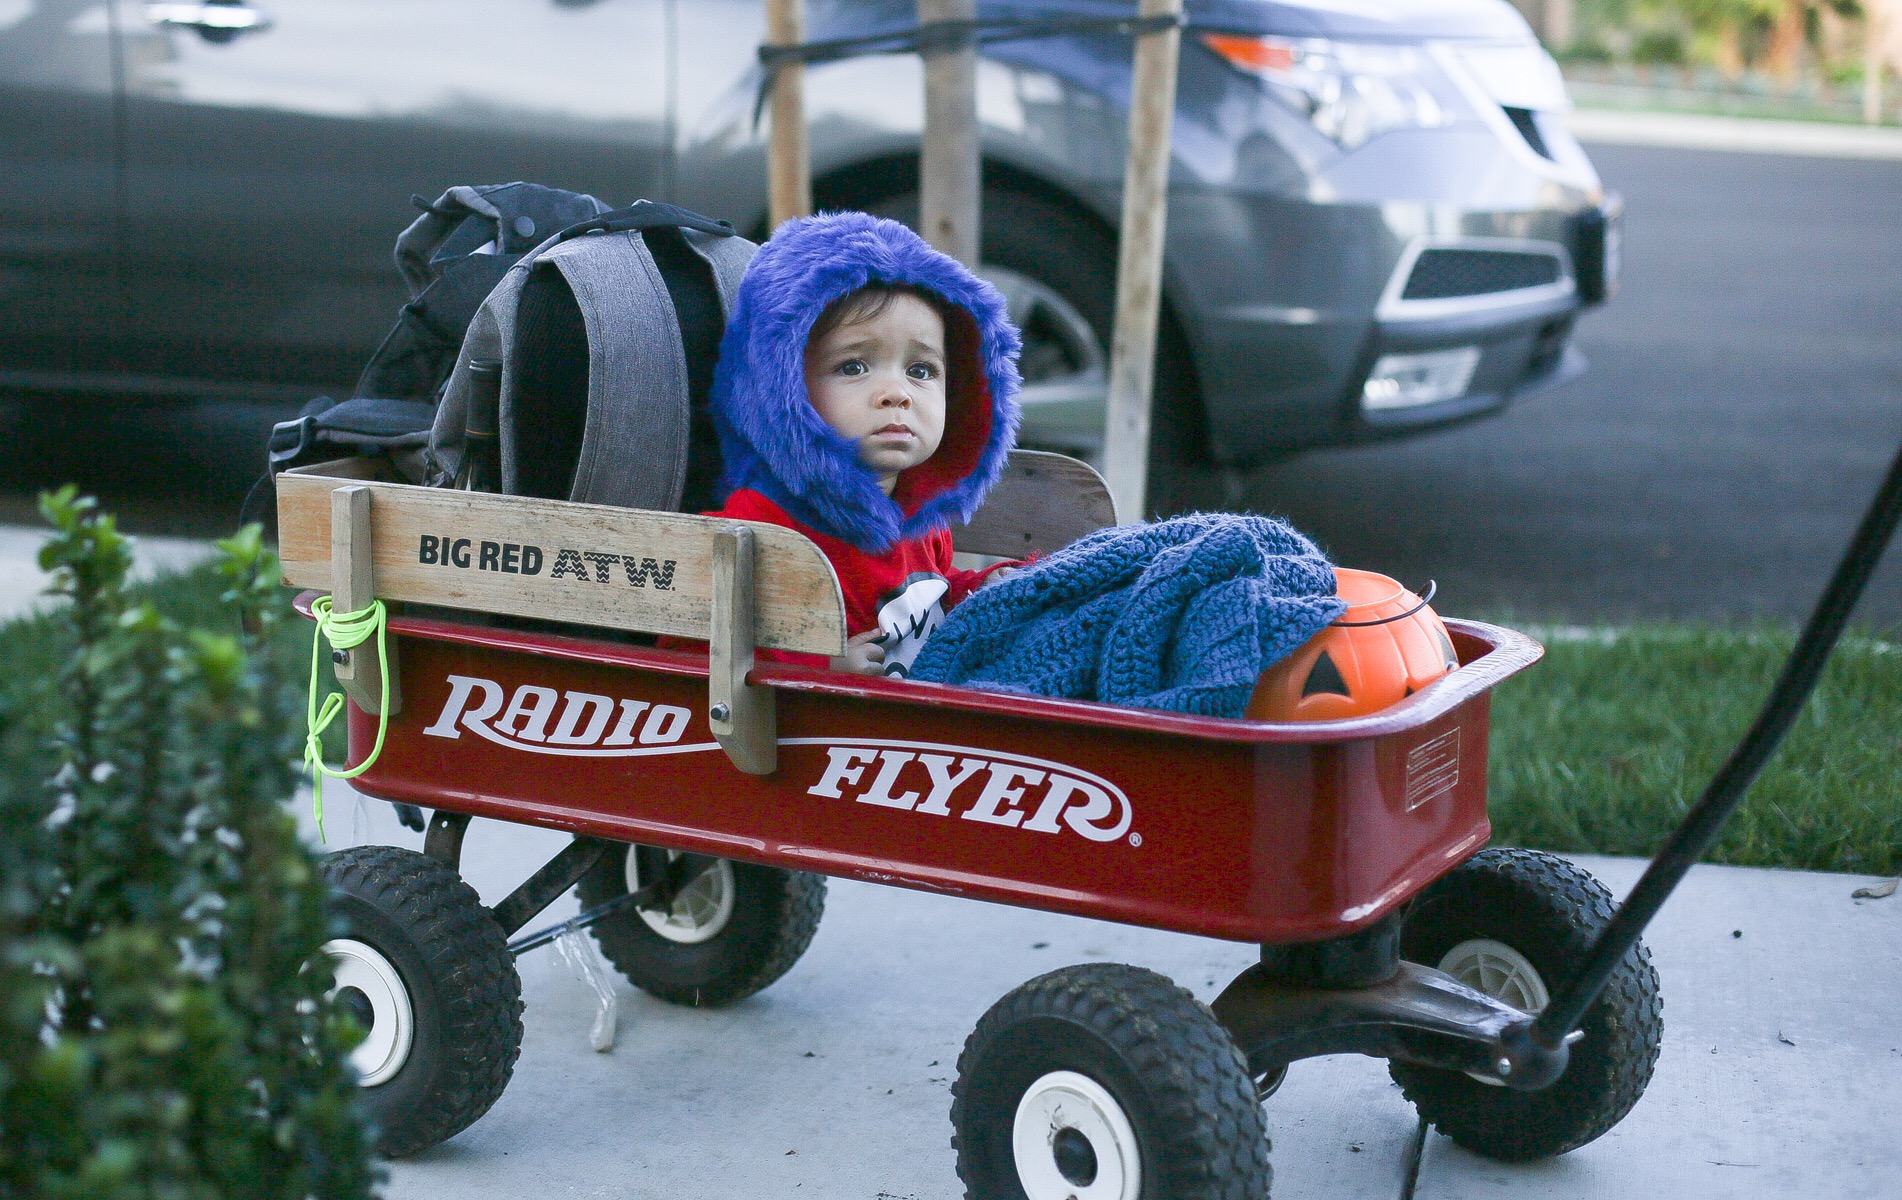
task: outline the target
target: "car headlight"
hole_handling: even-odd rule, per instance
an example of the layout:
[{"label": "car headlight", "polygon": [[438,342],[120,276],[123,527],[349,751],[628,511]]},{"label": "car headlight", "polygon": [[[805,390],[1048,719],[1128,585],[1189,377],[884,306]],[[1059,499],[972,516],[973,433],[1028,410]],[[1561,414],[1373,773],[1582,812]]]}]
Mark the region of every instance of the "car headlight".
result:
[{"label": "car headlight", "polygon": [[1318,131],[1349,150],[1381,133],[1398,129],[1434,127],[1453,123],[1469,111],[1460,91],[1423,47],[1403,44],[1361,43],[1312,38],[1287,38],[1210,33],[1201,35],[1203,43],[1229,63],[1267,82],[1279,97],[1306,116]]}]

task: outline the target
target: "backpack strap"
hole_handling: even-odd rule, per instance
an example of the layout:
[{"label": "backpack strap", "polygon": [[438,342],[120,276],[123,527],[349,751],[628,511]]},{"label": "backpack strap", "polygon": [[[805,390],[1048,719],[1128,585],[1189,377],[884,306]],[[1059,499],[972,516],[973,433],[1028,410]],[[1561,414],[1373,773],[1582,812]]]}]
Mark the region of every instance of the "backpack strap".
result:
[{"label": "backpack strap", "polygon": [[411,294],[395,325],[366,366],[352,394],[357,397],[434,399],[449,373],[471,317],[516,261],[542,243],[552,231],[577,226],[609,210],[595,197],[536,184],[515,182],[495,185],[451,187],[432,204],[415,195],[411,202],[424,211],[397,239],[394,258]]},{"label": "backpack strap", "polygon": [[738,237],[714,237],[690,229],[649,231],[645,236],[667,280],[686,351],[691,412],[687,467],[679,509],[686,512],[704,512],[715,508],[723,458],[710,404],[714,368],[738,283],[757,246]]},{"label": "backpack strap", "polygon": [[521,258],[473,317],[437,417],[431,448],[438,483],[455,476],[470,397],[466,364],[488,358],[503,363],[499,413],[503,492],[658,510],[710,508],[719,468],[718,446],[706,408],[712,369],[734,289],[755,246],[733,234],[731,225],[668,205],[641,202],[567,227]]},{"label": "backpack strap", "polygon": [[[692,416],[686,347],[668,281],[643,235],[633,229],[561,242],[542,253],[535,271],[558,270],[570,291],[585,332],[585,407],[568,500],[670,511],[678,506],[684,489]],[[552,287],[526,294],[518,322],[537,318],[533,301],[554,297]],[[521,419],[539,416],[525,409],[511,415],[505,390],[503,420],[528,433]],[[548,362],[558,380],[571,373],[573,358],[566,363]],[[505,490],[510,490],[510,460],[505,449],[503,467]],[[557,338],[550,348],[573,347],[568,339]]]},{"label": "backpack strap", "polygon": [[[594,270],[594,255],[562,256],[563,271],[588,322],[588,350],[595,366],[588,378],[588,408],[568,499],[640,507],[658,507],[630,496],[666,497],[666,508],[694,512],[713,508],[721,464],[719,443],[708,405],[713,369],[735,288],[755,245],[734,235],[732,224],[668,205],[644,201],[562,231],[556,243],[598,233],[631,240],[639,268],[662,286],[641,291],[610,283],[599,304],[584,300],[582,290],[599,285],[582,274]],[[628,376],[625,364],[603,363],[595,320],[608,320],[611,307],[641,300],[619,318],[637,321],[647,343],[639,357],[639,379]],[[542,253],[550,258],[563,254],[560,246]],[[675,478],[663,464],[679,467]],[[609,339],[610,324],[599,329]]]}]

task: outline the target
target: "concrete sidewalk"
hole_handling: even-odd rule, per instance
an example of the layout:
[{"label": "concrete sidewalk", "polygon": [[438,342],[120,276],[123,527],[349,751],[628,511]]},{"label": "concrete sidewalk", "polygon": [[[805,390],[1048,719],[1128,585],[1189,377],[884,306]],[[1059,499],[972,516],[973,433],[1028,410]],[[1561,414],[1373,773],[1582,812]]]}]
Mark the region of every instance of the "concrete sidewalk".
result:
[{"label": "concrete sidewalk", "polygon": [[[613,1196],[691,1200],[812,1195],[870,1200],[944,1200],[961,1195],[949,1143],[949,1086],[962,1042],[985,1009],[1018,983],[1062,965],[1108,959],[1160,970],[1208,1001],[1255,957],[1247,946],[834,880],[823,925],[807,956],[780,983],[730,1009],[686,1010],[654,1001],[617,980],[620,1037],[609,1054],[588,1049],[594,996],[550,947],[522,958],[527,1035],[511,1087],[487,1116],[447,1144],[391,1166],[390,1200]],[[1625,1122],[1594,1144],[1550,1162],[1512,1167],[1471,1156],[1437,1134],[1428,1138],[1415,1193],[1422,1200],[1569,1197],[1895,1197],[1902,1187],[1902,900],[1853,901],[1849,893],[1869,878],[1705,866],[1696,869],[1648,934],[1667,1004],[1664,1053],[1649,1092]],[[1278,1198],[1399,1197],[1414,1115],[1378,1061],[1358,1057],[1303,1061],[1267,1105]],[[465,872],[487,902],[495,902],[564,843],[555,834],[477,821],[465,846]],[[331,846],[368,841],[420,848],[420,835],[399,828],[388,805],[357,799],[335,783],[326,789]],[[1581,861],[1620,893],[1637,878],[1640,861],[1591,857]],[[571,896],[532,923],[536,928],[574,912]]]},{"label": "concrete sidewalk", "polygon": [[[36,567],[39,549],[52,533],[47,527],[0,526],[0,621],[31,611],[45,602],[46,576]],[[179,570],[188,568],[216,553],[210,543],[191,539],[158,537],[140,535],[133,538],[135,576],[146,577],[163,570]]]}]

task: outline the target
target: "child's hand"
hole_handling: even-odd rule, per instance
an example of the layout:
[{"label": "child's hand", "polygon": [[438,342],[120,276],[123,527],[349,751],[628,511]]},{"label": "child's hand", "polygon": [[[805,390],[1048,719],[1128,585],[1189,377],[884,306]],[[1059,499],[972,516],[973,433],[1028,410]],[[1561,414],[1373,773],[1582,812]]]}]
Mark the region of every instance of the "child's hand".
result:
[{"label": "child's hand", "polygon": [[830,659],[830,669],[872,675],[882,674],[885,652],[882,643],[884,635],[882,630],[874,629],[849,638],[844,654]]},{"label": "child's hand", "polygon": [[979,586],[980,589],[1001,581],[1019,572],[1022,568],[1014,566],[1002,566],[990,572]]}]

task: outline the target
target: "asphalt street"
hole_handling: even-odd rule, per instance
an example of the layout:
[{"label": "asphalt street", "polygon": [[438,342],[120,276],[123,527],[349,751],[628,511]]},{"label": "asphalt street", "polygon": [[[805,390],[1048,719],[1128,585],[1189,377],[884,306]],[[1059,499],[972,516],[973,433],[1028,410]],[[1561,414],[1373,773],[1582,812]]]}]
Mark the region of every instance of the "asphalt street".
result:
[{"label": "asphalt street", "polygon": [[[1579,341],[1593,364],[1585,378],[1483,422],[1398,442],[1307,454],[1247,473],[1233,494],[1249,509],[1286,515],[1346,565],[1375,569],[1417,583],[1438,579],[1443,612],[1524,619],[1618,621],[1648,617],[1798,620],[1807,611],[1902,435],[1902,186],[1902,163],[1598,144],[1590,148],[1606,182],[1628,198],[1625,288],[1608,306],[1583,318]],[[98,492],[134,531],[203,536],[227,532],[260,461],[264,433],[286,410],[227,403],[147,406],[71,401],[0,404],[0,523],[31,523],[36,489],[69,479]],[[1902,554],[1892,554],[1863,603],[1860,620],[1881,631],[1902,626]]]},{"label": "asphalt street", "polygon": [[[1242,493],[1250,508],[1284,515],[1319,539],[1338,561],[1417,581],[1439,580],[1442,611],[1586,620],[1680,617],[1797,620],[1807,613],[1902,437],[1902,164],[1641,147],[1589,146],[1603,179],[1628,200],[1624,287],[1609,305],[1584,317],[1578,338],[1592,365],[1585,378],[1483,422],[1398,443],[1307,455],[1252,473]],[[1902,553],[1891,553],[1859,609],[1862,622],[1890,630],[1902,623]]]}]

